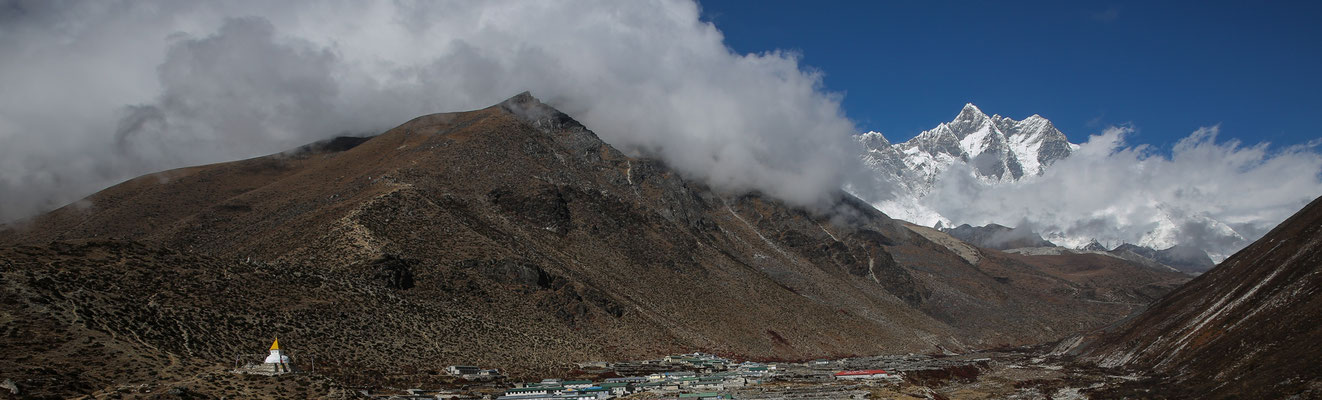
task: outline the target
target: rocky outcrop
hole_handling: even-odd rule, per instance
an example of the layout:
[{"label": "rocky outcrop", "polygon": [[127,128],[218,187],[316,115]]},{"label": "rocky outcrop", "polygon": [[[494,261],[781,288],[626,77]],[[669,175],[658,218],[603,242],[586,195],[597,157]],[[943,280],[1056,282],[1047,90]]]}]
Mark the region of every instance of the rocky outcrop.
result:
[{"label": "rocky outcrop", "polygon": [[976,227],[964,224],[957,227],[948,229],[942,229],[942,231],[961,240],[979,247],[1002,250],[1019,248],[1042,247],[1055,247],[1054,244],[1044,239],[1038,234],[1028,229],[1022,229],[1011,228],[996,224],[990,224],[983,226]]},{"label": "rocky outcrop", "polygon": [[1163,250],[1156,250],[1149,247],[1139,246],[1126,243],[1112,250],[1111,253],[1129,259],[1136,259],[1141,262],[1148,260],[1188,273],[1201,273],[1213,268],[1216,264],[1207,253],[1194,247],[1177,245]]}]

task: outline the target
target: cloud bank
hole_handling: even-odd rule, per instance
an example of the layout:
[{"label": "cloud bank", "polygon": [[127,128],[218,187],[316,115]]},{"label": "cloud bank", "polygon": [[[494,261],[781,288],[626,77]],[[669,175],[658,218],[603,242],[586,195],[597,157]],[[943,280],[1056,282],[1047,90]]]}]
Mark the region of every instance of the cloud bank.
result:
[{"label": "cloud bank", "polygon": [[334,135],[378,133],[421,114],[482,108],[526,90],[581,121],[618,149],[660,156],[679,171],[730,191],[759,190],[799,205],[819,205],[831,200],[850,171],[859,171],[853,123],[842,115],[839,95],[823,90],[820,72],[803,66],[794,53],[736,54],[726,47],[721,32],[700,18],[698,5],[690,1],[459,1],[393,2],[293,1],[272,2],[108,1],[89,2],[0,2],[0,113],[0,221],[10,221],[63,205],[122,180],[158,170],[269,154]]},{"label": "cloud bank", "polygon": [[1117,245],[1124,241],[1161,249],[1178,244],[1202,248],[1220,260],[1259,238],[1322,193],[1322,156],[1316,150],[1318,142],[1271,151],[1267,143],[1247,146],[1236,140],[1217,142],[1218,127],[1201,128],[1176,144],[1168,157],[1145,145],[1131,146],[1124,139],[1134,131],[1128,127],[1114,127],[1092,137],[1069,157],[1052,165],[1043,175],[1008,184],[988,184],[974,178],[968,166],[957,164],[944,174],[923,202],[953,222],[980,225],[990,223],[1016,223],[1043,232],[1048,240],[1075,248],[1093,239]]}]

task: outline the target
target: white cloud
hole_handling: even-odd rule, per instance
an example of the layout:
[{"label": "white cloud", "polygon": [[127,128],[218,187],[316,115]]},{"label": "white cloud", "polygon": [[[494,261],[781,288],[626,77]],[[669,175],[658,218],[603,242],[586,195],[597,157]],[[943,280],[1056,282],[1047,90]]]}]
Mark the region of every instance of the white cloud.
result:
[{"label": "white cloud", "polygon": [[392,2],[304,1],[261,2],[18,2],[0,7],[0,116],[0,222],[66,204],[118,181],[157,170],[273,153],[335,134],[376,133],[421,114],[481,108],[525,90],[581,120],[608,142],[625,151],[642,150],[657,154],[685,173],[731,190],[760,190],[801,205],[819,205],[831,199],[846,174],[858,170],[852,123],[841,114],[838,96],[822,89],[820,72],[803,67],[794,53],[738,54],[729,51],[715,26],[700,20],[698,5],[689,1],[598,1],[564,2],[512,1]]},{"label": "white cloud", "polygon": [[1114,127],[1092,137],[1071,156],[1051,166],[1044,175],[1011,184],[986,184],[972,177],[967,167],[956,167],[947,172],[924,202],[942,215],[958,223],[982,224],[1024,222],[1047,234],[1057,233],[1069,245],[1078,246],[1093,238],[1104,241],[1149,244],[1159,248],[1180,244],[1201,247],[1219,258],[1228,255],[1261,236],[1322,193],[1322,157],[1315,149],[1316,143],[1272,151],[1267,143],[1247,146],[1236,140],[1216,142],[1219,127],[1201,128],[1176,144],[1168,157],[1144,145],[1130,146],[1123,139],[1133,131],[1127,127]]}]

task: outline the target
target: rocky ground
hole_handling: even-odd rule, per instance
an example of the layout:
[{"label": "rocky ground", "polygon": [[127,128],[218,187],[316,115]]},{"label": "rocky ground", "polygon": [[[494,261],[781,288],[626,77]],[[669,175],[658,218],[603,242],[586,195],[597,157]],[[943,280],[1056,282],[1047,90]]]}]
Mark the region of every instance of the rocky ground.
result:
[{"label": "rocky ground", "polygon": [[0,231],[0,376],[32,396],[73,396],[121,387],[192,379],[266,347],[274,337],[319,361],[323,374],[349,386],[434,383],[446,364],[498,366],[517,376],[549,375],[584,360],[644,359],[695,350],[753,360],[797,360],[875,354],[962,352],[1051,341],[1114,322],[1169,288],[1172,277],[1121,262],[1062,259],[1042,262],[982,249],[953,251],[843,193],[829,209],[797,207],[756,193],[723,193],[686,179],[657,161],[622,155],[573,119],[524,94],[483,110],[423,116],[371,139],[331,141],[272,156],[161,172],[122,183],[61,209]]},{"label": "rocky ground", "polygon": [[[950,356],[926,356],[920,355],[871,357],[829,361],[824,364],[798,364],[785,367],[772,382],[735,391],[736,398],[765,399],[830,399],[853,398],[882,399],[1073,399],[1100,398],[1098,390],[1137,380],[1136,376],[1074,364],[1062,359],[1043,357],[1036,349],[1022,349],[1014,351],[974,353]],[[839,370],[884,369],[903,377],[896,381],[834,381],[829,375]]]}]

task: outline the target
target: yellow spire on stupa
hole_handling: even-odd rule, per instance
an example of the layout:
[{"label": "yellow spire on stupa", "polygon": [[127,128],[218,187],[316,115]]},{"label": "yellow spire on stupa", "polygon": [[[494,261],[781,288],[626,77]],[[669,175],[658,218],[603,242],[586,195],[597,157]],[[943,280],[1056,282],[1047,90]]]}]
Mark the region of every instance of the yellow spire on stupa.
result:
[{"label": "yellow spire on stupa", "polygon": [[278,338],[274,340],[270,348],[270,350],[277,350],[281,349],[279,347]]}]

